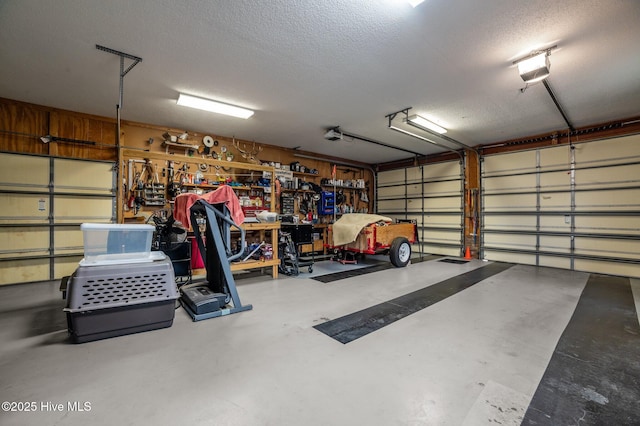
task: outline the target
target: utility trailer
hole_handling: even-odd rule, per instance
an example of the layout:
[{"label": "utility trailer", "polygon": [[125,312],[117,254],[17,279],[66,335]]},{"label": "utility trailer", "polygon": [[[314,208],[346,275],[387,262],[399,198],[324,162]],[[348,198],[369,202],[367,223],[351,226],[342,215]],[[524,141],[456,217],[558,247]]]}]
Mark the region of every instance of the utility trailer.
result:
[{"label": "utility trailer", "polygon": [[371,255],[378,254],[388,255],[392,264],[397,267],[404,267],[409,263],[411,255],[411,245],[417,241],[417,225],[415,221],[402,221],[394,223],[383,221],[374,222],[362,227],[355,240],[346,244],[338,245],[334,245],[333,230],[333,226],[339,225],[339,221],[328,227],[328,242],[325,246],[334,252],[339,262],[346,263],[356,263],[356,254],[367,254]]}]

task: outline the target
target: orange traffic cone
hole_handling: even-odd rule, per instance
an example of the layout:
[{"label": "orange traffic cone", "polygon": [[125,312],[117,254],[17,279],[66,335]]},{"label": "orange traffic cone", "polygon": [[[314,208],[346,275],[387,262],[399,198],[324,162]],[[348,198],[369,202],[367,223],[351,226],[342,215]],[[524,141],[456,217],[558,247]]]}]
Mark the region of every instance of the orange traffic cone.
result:
[{"label": "orange traffic cone", "polygon": [[472,259],[470,252],[470,248],[467,246],[465,250],[464,259],[468,259],[466,260]]}]

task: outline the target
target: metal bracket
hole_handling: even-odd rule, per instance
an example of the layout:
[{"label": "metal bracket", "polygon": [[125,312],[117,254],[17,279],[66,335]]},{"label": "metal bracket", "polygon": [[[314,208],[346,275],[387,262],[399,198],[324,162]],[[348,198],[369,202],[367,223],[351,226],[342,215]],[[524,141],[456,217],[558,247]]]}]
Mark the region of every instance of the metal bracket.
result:
[{"label": "metal bracket", "polygon": [[[118,103],[116,107],[117,133],[116,132],[117,167],[119,168],[121,163],[120,152],[121,142],[120,144],[121,130],[121,111],[123,100],[123,94],[124,90],[123,85],[124,76],[140,62],[142,61],[142,58],[103,46],[96,44],[96,49],[119,56],[120,60],[119,87],[119,96]],[[124,66],[124,62],[125,58],[134,61],[125,71]],[[120,174],[118,174],[118,179],[120,179]]]},{"label": "metal bracket", "polygon": [[[119,92],[119,107],[122,107],[123,99],[123,82],[124,76],[140,62],[142,61],[142,58],[119,51],[103,46],[96,44],[96,49],[119,56],[120,58],[120,72],[119,77],[120,81]],[[124,66],[124,60],[125,58],[134,61],[125,71]]]}]

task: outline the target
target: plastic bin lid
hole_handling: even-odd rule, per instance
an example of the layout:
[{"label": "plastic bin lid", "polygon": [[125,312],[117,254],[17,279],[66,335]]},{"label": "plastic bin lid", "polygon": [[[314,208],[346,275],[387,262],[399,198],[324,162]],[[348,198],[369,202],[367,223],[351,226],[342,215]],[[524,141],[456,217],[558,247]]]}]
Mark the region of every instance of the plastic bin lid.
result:
[{"label": "plastic bin lid", "polygon": [[111,229],[134,230],[144,230],[146,231],[155,229],[154,226],[147,224],[118,224],[96,223],[85,223],[81,224],[81,230],[100,230]]}]

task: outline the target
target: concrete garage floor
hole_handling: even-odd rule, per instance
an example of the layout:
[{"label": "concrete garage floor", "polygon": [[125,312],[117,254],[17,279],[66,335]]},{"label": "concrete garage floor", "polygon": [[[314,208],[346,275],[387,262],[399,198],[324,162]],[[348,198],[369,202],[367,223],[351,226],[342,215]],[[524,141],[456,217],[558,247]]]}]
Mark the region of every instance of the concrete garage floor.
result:
[{"label": "concrete garage floor", "polygon": [[[531,266],[494,264],[475,260],[459,265],[432,259],[400,269],[393,268],[326,283],[303,277],[272,280],[267,275],[236,280],[242,302],[253,304],[253,311],[193,323],[182,308],[176,311],[173,327],[76,345],[68,342],[59,282],[0,287],[0,392],[2,401],[33,404],[35,412],[0,412],[1,425],[177,425],[397,425],[640,424],[640,335],[636,307],[640,302],[639,281]],[[329,335],[342,327],[350,328],[346,344]],[[477,274],[495,267],[491,274]]]}]

